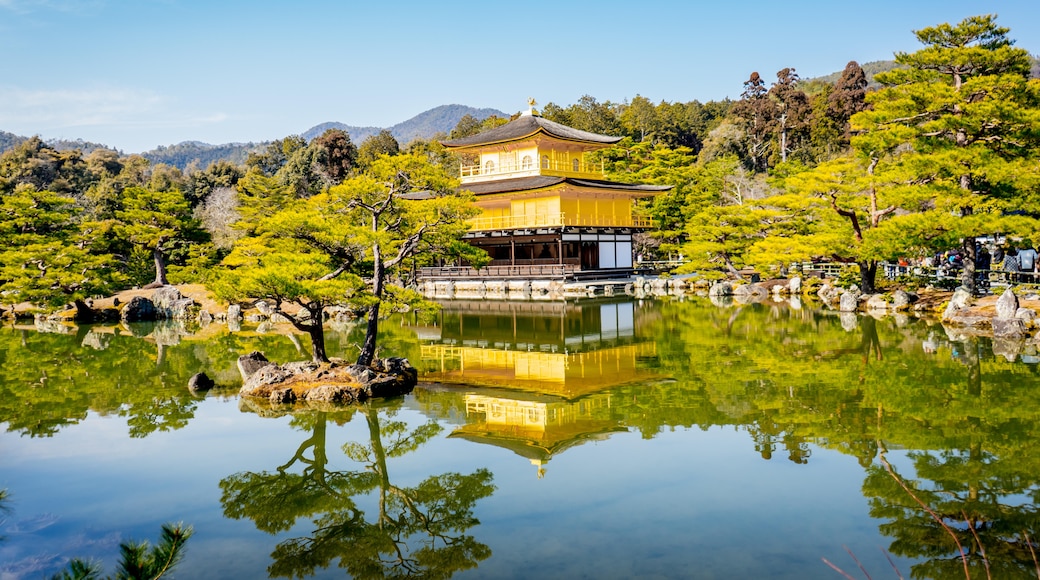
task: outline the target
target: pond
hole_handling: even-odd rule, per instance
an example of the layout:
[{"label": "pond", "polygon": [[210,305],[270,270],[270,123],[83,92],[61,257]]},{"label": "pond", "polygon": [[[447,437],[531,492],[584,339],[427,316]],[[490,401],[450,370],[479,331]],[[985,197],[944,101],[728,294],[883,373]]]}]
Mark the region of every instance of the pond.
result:
[{"label": "pond", "polygon": [[[878,319],[786,303],[716,305],[698,298],[681,301],[455,302],[432,317],[400,316],[383,324],[381,355],[407,356],[421,370],[420,386],[407,397],[354,407],[282,407],[238,398],[237,356],[258,349],[277,362],[307,358],[307,339],[263,327],[96,326],[72,328],[8,325],[0,330],[0,489],[8,490],[0,517],[0,579],[50,578],[72,557],[97,560],[114,573],[120,541],[157,541],[162,523],[182,522],[194,528],[176,578],[448,578],[841,578],[828,562],[856,577],[889,578],[944,578],[991,577],[1037,578],[1032,552],[1040,532],[1040,383],[1035,346],[958,335],[933,322],[897,316]],[[351,357],[363,329],[341,325],[328,329],[331,355]],[[188,378],[201,370],[214,377],[219,387],[201,396],[187,390]]]}]

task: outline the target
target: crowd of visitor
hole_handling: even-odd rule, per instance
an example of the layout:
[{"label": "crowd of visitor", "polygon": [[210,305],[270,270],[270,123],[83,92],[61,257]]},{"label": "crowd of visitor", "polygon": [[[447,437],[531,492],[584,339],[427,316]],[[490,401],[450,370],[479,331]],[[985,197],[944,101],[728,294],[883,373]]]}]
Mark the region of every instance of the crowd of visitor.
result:
[{"label": "crowd of visitor", "polygon": [[[1027,283],[1037,282],[1037,268],[1040,256],[1030,240],[1023,240],[1018,243],[1006,246],[1002,244],[992,243],[987,244],[976,243],[976,252],[975,269],[978,274],[989,279],[989,275],[996,272],[1001,279],[1008,282]],[[927,267],[934,267],[939,275],[954,276],[964,267],[964,257],[959,250],[949,250],[925,259],[923,265]]]}]

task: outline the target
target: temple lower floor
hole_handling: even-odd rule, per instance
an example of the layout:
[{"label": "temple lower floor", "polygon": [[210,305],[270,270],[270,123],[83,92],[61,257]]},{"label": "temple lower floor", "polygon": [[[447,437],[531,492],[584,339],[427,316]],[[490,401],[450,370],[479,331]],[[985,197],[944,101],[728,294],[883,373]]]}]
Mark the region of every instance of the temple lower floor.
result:
[{"label": "temple lower floor", "polygon": [[478,270],[462,265],[443,264],[435,268],[424,269],[423,278],[577,278],[594,276],[598,273],[614,276],[624,276],[632,273],[634,264],[632,234],[631,230],[604,229],[598,230],[587,228],[569,230],[565,228],[556,230],[471,232],[465,239],[468,243],[487,252],[491,259],[487,266]]}]

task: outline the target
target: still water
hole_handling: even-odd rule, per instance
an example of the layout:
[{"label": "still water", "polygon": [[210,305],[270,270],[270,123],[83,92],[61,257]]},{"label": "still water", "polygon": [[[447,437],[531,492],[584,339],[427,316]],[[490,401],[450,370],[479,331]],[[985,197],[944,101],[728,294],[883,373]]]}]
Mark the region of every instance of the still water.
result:
[{"label": "still water", "polygon": [[[308,339],[257,328],[151,326],[57,328],[3,327],[0,333],[0,487],[9,493],[0,516],[0,580],[51,577],[72,557],[100,560],[112,574],[122,540],[156,540],[163,522],[184,522],[196,530],[175,575],[179,578],[419,577],[426,578],[841,578],[826,560],[856,577],[889,578],[965,578],[955,539],[968,555],[968,574],[995,578],[1038,577],[1028,540],[1040,537],[1040,383],[1035,346],[959,336],[934,323],[901,317],[842,316],[798,304],[714,305],[704,300],[559,303],[450,303],[433,318],[399,317],[384,324],[381,355],[406,356],[420,368],[422,385],[407,397],[363,406],[282,408],[238,398],[237,356],[258,349],[277,362],[307,357]],[[329,354],[351,357],[361,328],[330,328]],[[219,388],[197,397],[185,388],[190,376],[201,370],[215,378]]]}]

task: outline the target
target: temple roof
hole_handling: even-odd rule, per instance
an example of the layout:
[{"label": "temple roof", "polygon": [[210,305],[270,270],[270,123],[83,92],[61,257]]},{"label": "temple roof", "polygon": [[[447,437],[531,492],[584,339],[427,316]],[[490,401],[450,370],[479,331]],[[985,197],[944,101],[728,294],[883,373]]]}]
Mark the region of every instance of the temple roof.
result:
[{"label": "temple roof", "polygon": [[470,191],[476,195],[480,195],[523,191],[543,188],[565,183],[592,188],[648,193],[653,193],[671,190],[673,186],[669,185],[652,185],[630,184],[600,180],[579,179],[575,178],[539,175],[535,176],[463,184],[460,188]]},{"label": "temple roof", "polygon": [[445,147],[452,148],[470,147],[517,140],[534,135],[540,131],[557,138],[565,140],[607,145],[616,143],[623,138],[615,137],[578,130],[546,119],[540,116],[532,114],[525,114],[510,122],[487,131],[475,135],[441,142]]}]

